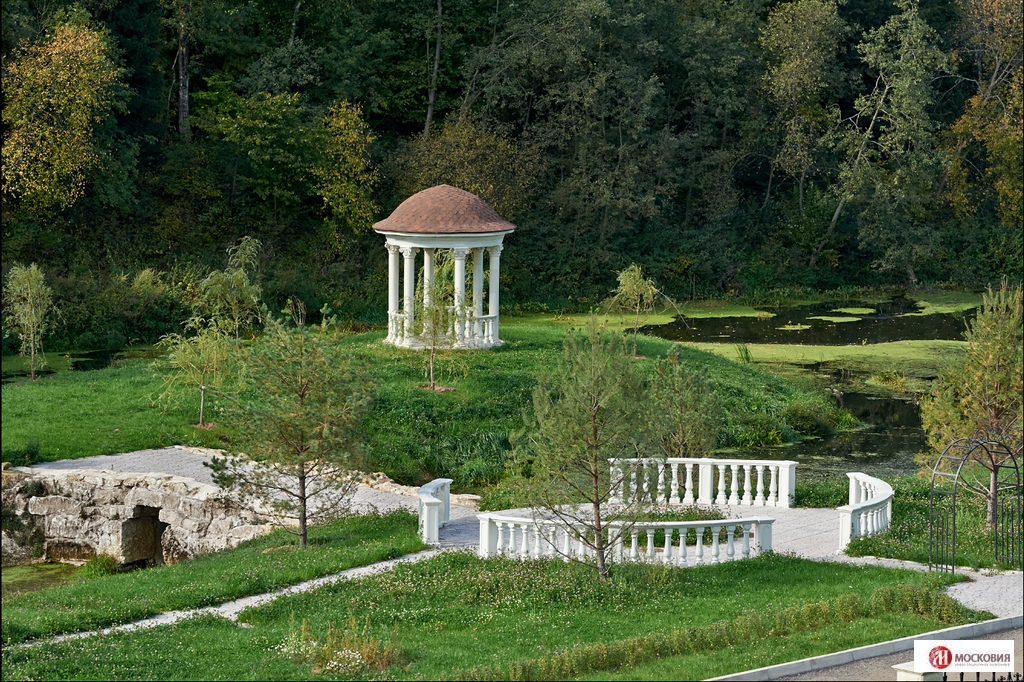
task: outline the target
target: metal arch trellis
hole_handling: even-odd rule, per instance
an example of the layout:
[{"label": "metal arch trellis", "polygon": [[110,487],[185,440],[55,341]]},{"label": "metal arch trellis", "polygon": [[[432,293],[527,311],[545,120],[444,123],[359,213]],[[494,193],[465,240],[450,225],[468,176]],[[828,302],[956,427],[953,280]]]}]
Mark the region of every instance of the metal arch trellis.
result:
[{"label": "metal arch trellis", "polygon": [[[962,469],[979,447],[993,460],[1003,462],[995,465],[996,514],[994,554],[996,561],[1022,567],[1022,491],[1019,465],[1012,450],[986,432],[979,431],[969,438],[962,438],[950,443],[936,461],[932,473],[929,500],[929,569],[954,572],[956,551],[956,502]],[[939,487],[942,482],[951,482],[951,488]]]}]

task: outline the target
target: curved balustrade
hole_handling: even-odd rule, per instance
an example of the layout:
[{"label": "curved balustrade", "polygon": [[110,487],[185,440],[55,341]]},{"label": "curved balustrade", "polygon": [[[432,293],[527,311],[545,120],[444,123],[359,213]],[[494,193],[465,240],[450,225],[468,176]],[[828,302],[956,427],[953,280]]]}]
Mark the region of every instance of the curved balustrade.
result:
[{"label": "curved balustrade", "polygon": [[[606,525],[615,539],[608,557],[610,561],[638,561],[683,567],[718,563],[748,558],[771,550],[773,517],[751,517],[740,519],[682,522],[643,522],[634,524],[622,533],[623,522],[612,522]],[[558,520],[505,515],[498,513],[478,514],[480,522],[479,556],[487,557],[501,554],[525,559],[530,558],[560,557],[567,560],[572,557],[584,559],[594,554],[581,539],[586,527],[570,527]],[[705,530],[710,531],[710,545],[704,545]],[[658,543],[659,530],[663,537]],[[692,537],[694,544],[687,544]]]},{"label": "curved balustrade", "polygon": [[630,499],[631,491],[640,490],[651,495],[653,502],[660,504],[708,504],[744,506],[791,507],[795,493],[796,461],[696,458],[611,459],[613,485],[616,489],[611,501],[620,502]]},{"label": "curved balustrade", "polygon": [[836,508],[840,513],[840,548],[845,548],[853,538],[872,535],[888,528],[891,520],[893,492],[892,487],[886,482],[859,472],[847,473],[849,480],[849,504]]},{"label": "curved balustrade", "polygon": [[439,529],[449,523],[450,517],[450,487],[453,479],[442,478],[431,481],[418,489],[419,506],[419,530],[421,537],[427,545],[439,545]]}]

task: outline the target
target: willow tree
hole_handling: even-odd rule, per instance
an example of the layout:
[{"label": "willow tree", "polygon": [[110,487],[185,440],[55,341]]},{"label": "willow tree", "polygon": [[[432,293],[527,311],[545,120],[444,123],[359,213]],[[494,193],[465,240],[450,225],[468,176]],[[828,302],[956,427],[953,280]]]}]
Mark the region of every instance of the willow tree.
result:
[{"label": "willow tree", "polygon": [[617,273],[619,285],[612,293],[611,297],[606,302],[607,309],[616,309],[628,311],[634,313],[633,334],[633,346],[632,351],[633,357],[637,357],[637,339],[641,314],[649,314],[653,312],[658,297],[663,295],[653,280],[643,276],[642,266],[634,263]]},{"label": "willow tree", "polygon": [[20,339],[20,353],[30,358],[30,379],[35,381],[37,364],[45,364],[45,357],[42,353],[42,338],[47,333],[53,312],[52,291],[45,283],[44,275],[35,263],[28,266],[15,265],[8,274],[4,287],[4,335],[13,334]]}]

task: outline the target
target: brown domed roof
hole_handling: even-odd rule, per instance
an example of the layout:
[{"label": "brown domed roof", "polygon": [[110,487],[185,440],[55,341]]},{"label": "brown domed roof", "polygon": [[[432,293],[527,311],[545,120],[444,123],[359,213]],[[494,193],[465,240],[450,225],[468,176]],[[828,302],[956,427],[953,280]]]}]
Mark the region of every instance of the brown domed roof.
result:
[{"label": "brown domed roof", "polygon": [[514,230],[515,226],[501,218],[493,208],[474,194],[448,185],[443,184],[418,192],[401,203],[388,218],[373,225],[374,231],[426,234],[452,234],[501,232]]}]

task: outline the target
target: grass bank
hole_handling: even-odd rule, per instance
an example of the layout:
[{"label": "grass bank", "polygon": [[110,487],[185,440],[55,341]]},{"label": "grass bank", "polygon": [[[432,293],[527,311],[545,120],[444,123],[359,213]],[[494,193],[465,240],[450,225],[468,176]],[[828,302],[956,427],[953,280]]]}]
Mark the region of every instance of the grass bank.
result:
[{"label": "grass bank", "polygon": [[743,638],[787,650],[787,637],[837,636],[842,648],[982,618],[940,594],[943,577],[881,568],[830,564],[774,555],[716,566],[675,569],[642,565],[615,566],[608,584],[597,583],[592,568],[555,561],[483,560],[468,553],[447,554],[363,580],[340,583],[303,595],[289,596],[241,615],[245,627],[209,616],[160,630],[105,635],[72,642],[5,651],[5,678],[94,679],[114,676],[150,679],[310,679],[331,669],[323,655],[331,632],[385,667],[382,671],[360,669],[356,674],[390,678],[506,679],[534,669],[544,660],[577,666],[547,680],[616,668],[627,651],[666,655],[685,647],[688,656],[712,651],[738,669],[747,667]]},{"label": "grass bank", "polygon": [[[888,529],[876,535],[853,540],[844,552],[850,556],[872,556],[929,563],[929,479],[912,476],[883,477],[894,489],[891,525]],[[977,568],[1014,568],[1010,566],[997,566],[994,555],[994,532],[985,526],[986,512],[984,502],[978,497],[962,491],[958,496],[956,525],[957,529],[956,565]],[[797,506],[833,508],[848,504],[849,484],[846,476],[820,478],[798,478],[795,494]]]},{"label": "grass bank", "polygon": [[[366,465],[385,472],[402,483],[416,484],[437,476],[451,477],[462,487],[481,486],[502,479],[511,446],[510,435],[522,428],[537,377],[550,373],[560,360],[567,327],[575,323],[571,318],[540,324],[516,317],[500,327],[505,346],[484,352],[466,350],[439,364],[441,383],[455,390],[439,393],[424,390],[427,354],[382,344],[383,332],[373,332],[338,338],[369,365],[375,385],[376,403],[367,421],[367,440],[373,459]],[[113,368],[88,372],[64,372],[33,383],[10,384],[3,387],[3,459],[19,464],[38,447],[38,459],[46,461],[128,451],[180,443],[230,448],[231,433],[219,427],[209,431],[190,426],[198,412],[188,405],[166,411],[152,403],[162,384],[157,371],[145,361],[126,361]],[[822,392],[798,386],[750,364],[734,363],[715,354],[687,347],[682,360],[695,368],[706,368],[726,414],[718,440],[721,447],[772,445],[826,433],[851,423]],[[665,356],[672,342],[641,336],[638,351],[650,360],[638,360],[644,371],[653,375],[653,359]],[[216,421],[216,400],[207,412]]]},{"label": "grass bank", "polygon": [[180,444],[220,447],[226,434],[222,429],[205,430],[191,426],[198,416],[198,394],[194,404],[165,410],[153,404],[162,382],[148,360],[126,360],[104,369],[85,371],[64,371],[37,380],[6,384],[2,388],[2,441],[3,459],[16,465],[25,463],[25,455],[32,455],[36,461],[49,461],[115,453]]},{"label": "grass bank", "polygon": [[[510,449],[509,435],[524,427],[524,411],[530,408],[537,377],[550,373],[562,357],[562,345],[569,321],[551,325],[503,324],[500,331],[506,345],[486,352],[460,353],[461,370],[441,382],[456,390],[437,394],[422,389],[426,362],[424,354],[401,350],[381,343],[381,331],[343,339],[371,365],[377,385],[376,406],[368,421],[370,445],[378,466],[395,478],[408,483],[439,475],[454,478],[457,486],[473,486],[500,481]],[[807,436],[819,436],[855,423],[822,392],[802,387],[749,364],[736,363],[701,350],[685,346],[681,361],[692,367],[706,369],[725,413],[718,440],[720,448],[783,444]],[[638,351],[649,359],[640,361],[642,370],[652,377],[654,359],[665,357],[673,342],[641,336]]]},{"label": "grass bank", "polygon": [[733,360],[740,360],[743,352],[740,345],[749,351],[753,363],[777,371],[789,368],[804,372],[811,367],[821,372],[840,373],[882,374],[887,371],[899,370],[909,378],[930,380],[938,376],[940,368],[951,358],[963,352],[967,347],[967,342],[948,340],[914,340],[862,345],[835,346],[783,344],[733,344],[693,343],[688,345]]},{"label": "grass bank", "polygon": [[389,559],[425,548],[417,535],[417,518],[404,510],[387,514],[350,517],[325,526],[310,528],[309,545],[306,549],[297,548],[293,535],[280,530],[230,549],[172,565],[78,580],[58,588],[14,595],[3,599],[2,638],[5,645],[61,633],[95,629],[145,618],[161,612],[206,606],[268,591],[351,568]]}]

